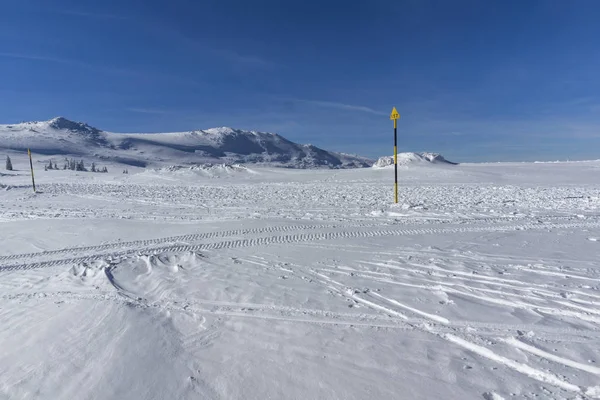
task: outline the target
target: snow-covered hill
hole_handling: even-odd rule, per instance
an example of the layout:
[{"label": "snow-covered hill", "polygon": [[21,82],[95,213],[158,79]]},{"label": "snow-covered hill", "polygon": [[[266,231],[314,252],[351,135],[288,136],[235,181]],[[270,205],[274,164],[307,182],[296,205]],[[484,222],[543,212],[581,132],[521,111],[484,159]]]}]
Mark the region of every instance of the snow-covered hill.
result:
[{"label": "snow-covered hill", "polygon": [[[442,155],[435,153],[430,153],[424,152],[422,153],[407,152],[398,154],[398,165],[405,166],[422,163],[435,164],[447,164],[454,165],[456,164],[445,159]],[[384,168],[394,165],[394,156],[385,156],[380,158],[373,164],[373,168]]]},{"label": "snow-covered hill", "polygon": [[312,145],[303,145],[292,142],[277,134],[234,129],[226,127],[185,132],[142,134],[144,133],[126,134],[106,132],[82,123],[71,121],[62,117],[58,117],[48,121],[36,122],[27,122],[10,125],[0,125],[0,151],[5,150],[25,152],[29,147],[33,153],[51,156],[68,156],[92,158],[114,161],[138,166],[210,163],[257,163],[292,168],[345,168],[368,167],[374,162],[367,158],[324,150]]}]

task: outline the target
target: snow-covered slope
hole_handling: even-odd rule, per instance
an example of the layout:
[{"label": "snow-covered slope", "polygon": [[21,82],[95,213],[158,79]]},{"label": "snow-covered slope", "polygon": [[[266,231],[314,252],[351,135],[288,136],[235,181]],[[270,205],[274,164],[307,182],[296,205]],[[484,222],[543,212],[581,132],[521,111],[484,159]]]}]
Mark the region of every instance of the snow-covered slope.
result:
[{"label": "snow-covered slope", "polygon": [[365,167],[372,165],[372,160],[357,156],[326,151],[312,145],[303,145],[292,142],[277,134],[241,130],[224,127],[186,132],[143,134],[122,134],[105,132],[83,123],[70,121],[60,116],[49,121],[37,122],[27,122],[10,125],[0,125],[0,150],[25,151],[30,148],[33,153],[56,156],[93,157],[104,160],[111,160],[137,166],[209,163],[252,163],[273,165],[294,168],[342,168]]},{"label": "snow-covered slope", "polygon": [[[403,165],[403,166],[422,163],[439,164],[447,164],[454,165],[456,164],[447,160],[441,155],[436,153],[430,153],[424,152],[422,153],[406,152],[398,154],[398,165]],[[380,158],[373,164],[373,168],[383,168],[394,165],[394,156],[385,156]]]}]

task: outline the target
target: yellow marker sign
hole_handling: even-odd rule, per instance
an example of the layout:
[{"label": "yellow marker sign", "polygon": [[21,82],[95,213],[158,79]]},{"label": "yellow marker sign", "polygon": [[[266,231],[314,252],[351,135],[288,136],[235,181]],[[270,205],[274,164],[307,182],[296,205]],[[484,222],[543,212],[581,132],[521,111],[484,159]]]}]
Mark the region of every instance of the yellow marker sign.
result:
[{"label": "yellow marker sign", "polygon": [[396,109],[394,106],[390,116],[390,120],[396,120],[400,119],[400,115]]}]

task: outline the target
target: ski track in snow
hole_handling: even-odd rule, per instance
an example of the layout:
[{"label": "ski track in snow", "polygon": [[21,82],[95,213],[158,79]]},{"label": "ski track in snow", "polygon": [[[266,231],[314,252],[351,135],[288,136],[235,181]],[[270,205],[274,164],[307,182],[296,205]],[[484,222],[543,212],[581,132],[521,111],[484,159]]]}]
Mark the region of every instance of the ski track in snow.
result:
[{"label": "ski track in snow", "polygon": [[573,368],[588,372],[593,374],[600,375],[600,368],[585,364],[572,361],[562,357],[557,356],[527,344],[515,338],[508,338],[503,341],[519,349],[533,354],[567,366]]},{"label": "ski track in snow", "polygon": [[447,340],[492,361],[496,362],[539,381],[551,384],[567,391],[579,393],[581,392],[581,388],[565,381],[554,374],[546,372],[533,368],[526,364],[520,363],[497,354],[487,348],[467,341],[451,334],[446,334],[442,336]]}]

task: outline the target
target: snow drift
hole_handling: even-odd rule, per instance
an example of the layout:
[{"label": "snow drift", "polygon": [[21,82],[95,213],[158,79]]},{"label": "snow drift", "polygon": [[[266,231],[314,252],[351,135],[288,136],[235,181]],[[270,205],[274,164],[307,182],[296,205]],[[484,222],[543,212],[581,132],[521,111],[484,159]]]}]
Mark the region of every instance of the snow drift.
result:
[{"label": "snow drift", "polygon": [[[424,152],[422,153],[407,152],[398,154],[398,165],[406,166],[423,163],[434,164],[444,164],[455,165],[457,164],[446,160],[441,154]],[[394,165],[394,156],[382,156],[371,166],[374,168],[383,168]]]},{"label": "snow drift", "polygon": [[240,164],[212,164],[208,163],[206,164],[187,166],[182,166],[178,165],[168,166],[147,171],[149,173],[156,173],[164,175],[168,175],[173,174],[183,176],[200,176],[212,178],[220,178],[232,176],[252,174],[258,173]]}]

